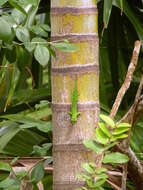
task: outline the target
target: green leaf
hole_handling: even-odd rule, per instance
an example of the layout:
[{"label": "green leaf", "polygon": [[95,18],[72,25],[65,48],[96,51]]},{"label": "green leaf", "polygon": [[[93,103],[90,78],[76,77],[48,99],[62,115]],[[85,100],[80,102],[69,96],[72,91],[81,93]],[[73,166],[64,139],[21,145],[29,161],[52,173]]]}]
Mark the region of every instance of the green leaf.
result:
[{"label": "green leaf", "polygon": [[15,21],[13,22],[12,26],[16,24],[15,23],[19,26],[23,24],[24,23],[26,19],[26,15],[19,11],[20,10],[14,9],[13,9],[11,14],[10,17],[10,18]]},{"label": "green leaf", "polygon": [[33,152],[32,153],[37,155],[40,156],[46,156],[47,155],[47,151],[51,148],[52,144],[53,143],[46,143],[41,146],[43,147],[41,147],[37,145],[33,146]]},{"label": "green leaf", "polygon": [[104,27],[107,28],[109,21],[111,13],[112,7],[112,0],[107,0],[109,1],[105,0],[104,1],[104,11],[103,15]]},{"label": "green leaf", "polygon": [[90,176],[83,173],[82,174],[78,174],[77,173],[76,178],[80,180],[80,179],[85,180],[90,180],[92,178]]},{"label": "green leaf", "polygon": [[123,11],[123,0],[120,0],[120,3],[121,11]]},{"label": "green leaf", "polygon": [[41,0],[38,0],[34,2],[36,3],[35,6],[31,6],[31,8],[29,9],[27,18],[25,24],[26,27],[29,28],[34,24],[36,13],[37,13],[40,1]]},{"label": "green leaf", "polygon": [[33,38],[31,42],[34,43],[36,43],[37,46],[38,44],[41,45],[47,45],[48,41],[47,43],[47,40],[44,39],[39,37],[34,37],[36,38]]},{"label": "green leaf", "polygon": [[101,168],[97,168],[96,170],[96,174],[99,174],[107,172],[107,169],[102,167]]},{"label": "green leaf", "polygon": [[50,32],[51,30],[52,29],[48,26],[50,25],[44,24],[39,25],[41,26],[41,29],[42,27],[45,31]]},{"label": "green leaf", "polygon": [[119,135],[113,135],[111,139],[111,142],[115,141],[119,139],[123,139],[128,137],[128,134],[121,134]]},{"label": "green leaf", "polygon": [[11,178],[7,177],[9,178],[7,178],[4,180],[0,182],[0,188],[7,188],[15,184],[15,180]]},{"label": "green leaf", "polygon": [[23,171],[18,171],[16,172],[16,176],[19,180],[20,179],[24,177],[28,175],[27,174],[26,170],[21,170]]},{"label": "green leaf", "polygon": [[117,152],[113,153],[105,154],[103,161],[103,163],[107,164],[106,163],[120,164],[127,163],[129,160],[128,156],[124,154]]},{"label": "green leaf", "polygon": [[106,190],[102,187],[97,187],[96,190]]},{"label": "green leaf", "polygon": [[16,164],[17,160],[18,162],[19,157],[16,157],[12,159],[11,164],[12,165]]},{"label": "green leaf", "polygon": [[[14,104],[18,105],[29,102],[29,103],[33,102],[37,102],[38,100],[43,99],[47,96],[50,96],[50,92],[49,92],[48,88],[44,87],[36,89],[21,89],[16,91],[14,97],[13,95],[13,100]],[[33,112],[33,114],[37,114],[33,117],[36,118],[34,117],[40,114],[41,116],[42,118],[41,112],[39,112],[39,114],[38,114],[37,110]],[[47,110],[49,109],[50,110],[49,106],[46,105],[45,111],[47,108]],[[24,95],[26,94],[27,96]],[[32,114],[32,112],[30,113]]]},{"label": "green leaf", "polygon": [[113,128],[115,128],[115,124],[113,120],[108,116],[101,114],[100,113],[100,118],[108,125]]},{"label": "green leaf", "polygon": [[83,163],[82,166],[83,169],[89,173],[92,174],[94,173],[94,169],[91,167],[89,163]]},{"label": "green leaf", "polygon": [[40,103],[35,105],[35,109],[38,110],[41,108],[42,108],[49,105],[49,101],[45,100],[41,100]]},{"label": "green leaf", "polygon": [[35,58],[42,66],[46,66],[47,65],[50,58],[50,54],[48,48],[42,45],[37,45],[37,46],[34,53]]},{"label": "green leaf", "polygon": [[38,4],[38,0],[25,0],[22,2],[26,5],[33,4],[31,5],[36,6]]},{"label": "green leaf", "polygon": [[97,180],[106,179],[108,178],[108,175],[102,172],[103,173],[98,174],[96,178]]},{"label": "green leaf", "polygon": [[83,143],[85,146],[86,147],[96,152],[96,153],[100,153],[104,151],[104,147],[100,144],[92,140],[84,140]]},{"label": "green leaf", "polygon": [[36,26],[32,26],[30,27],[30,31],[37,35],[38,36],[44,37],[47,38],[48,37],[48,33],[42,28],[38,25],[34,25]]},{"label": "green leaf", "polygon": [[51,122],[46,122],[46,124],[44,125],[37,125],[37,129],[38,129],[43,132],[46,133],[48,133],[50,130],[51,132],[52,126]]},{"label": "green leaf", "polygon": [[0,40],[7,41],[11,40],[13,35],[11,28],[9,23],[2,18],[0,18]]},{"label": "green leaf", "polygon": [[0,162],[0,170],[5,171],[11,172],[12,169],[11,168],[9,164],[4,162]]},{"label": "green leaf", "polygon": [[55,58],[56,58],[56,54],[55,50],[49,47],[49,51],[51,55]]},{"label": "green leaf", "polygon": [[36,46],[37,45],[31,42],[26,42],[28,43],[24,43],[25,48],[29,51],[27,52],[31,52],[35,50]]},{"label": "green leaf", "polygon": [[32,170],[31,174],[31,178],[32,182],[37,183],[43,179],[41,178],[43,178],[45,173],[43,163],[41,162],[37,164]]},{"label": "green leaf", "polygon": [[5,189],[2,190],[19,190],[21,185],[20,184],[20,183],[16,185],[13,185]]},{"label": "green leaf", "polygon": [[52,43],[53,46],[58,49],[64,52],[74,52],[79,50],[80,49],[76,46],[70,43],[60,42],[62,43]]},{"label": "green leaf", "polygon": [[[141,21],[140,21],[138,17],[135,13],[131,8],[128,2],[129,1],[123,1],[123,11],[130,21],[134,27],[137,33],[139,38],[141,39],[139,40],[143,40],[143,29],[142,31],[143,25]],[[113,5],[121,9],[122,9],[120,0],[113,0]]]},{"label": "green leaf", "polygon": [[16,0],[8,0],[8,1],[10,5],[18,10],[24,14],[27,15],[26,11],[24,10],[20,3]]},{"label": "green leaf", "polygon": [[39,190],[38,186],[36,185],[38,184],[33,184],[33,190]]},{"label": "green leaf", "polygon": [[28,29],[24,27],[21,26],[17,28],[16,31],[16,35],[19,41],[24,42],[30,42],[30,35]]},{"label": "green leaf", "polygon": [[115,127],[120,128],[125,128],[123,127],[127,128],[130,128],[131,126],[131,124],[127,123],[120,123],[115,125],[117,126]]},{"label": "green leaf", "polygon": [[15,47],[13,48],[10,50],[11,49],[6,49],[5,52],[6,60],[7,58],[8,62],[13,63],[15,62],[17,57],[16,56],[16,48]]},{"label": "green leaf", "polygon": [[4,5],[7,1],[8,3],[8,0],[0,0],[0,6]]},{"label": "green leaf", "polygon": [[95,182],[93,186],[94,188],[99,187],[105,183],[107,178],[103,178],[105,179],[100,179]]},{"label": "green leaf", "polygon": [[11,100],[13,95],[15,91],[15,89],[17,85],[20,75],[20,72],[16,64],[15,63],[13,67],[12,74],[11,85],[8,93],[8,97],[5,105],[4,111],[6,111],[8,105],[9,106],[11,104]]},{"label": "green leaf", "polygon": [[88,162],[89,165],[94,169],[95,169],[96,165],[94,162]]},{"label": "green leaf", "polygon": [[123,128],[119,127],[121,128],[116,128],[112,134],[115,135],[119,135],[123,133],[128,131],[129,129],[130,128],[125,128],[124,126]]},{"label": "green leaf", "polygon": [[20,130],[19,128],[13,126],[12,125],[10,129],[9,127],[9,129],[5,134],[0,137],[0,150],[3,150],[8,143]]},{"label": "green leaf", "polygon": [[109,139],[102,131],[100,128],[96,128],[96,137],[97,141],[101,143],[101,144],[105,144],[104,145],[108,143]]},{"label": "green leaf", "polygon": [[5,118],[18,123],[20,123],[22,124],[18,126],[20,127],[18,128],[23,129],[37,127],[37,129],[39,129],[41,131],[46,133],[52,130],[52,127],[51,122],[43,121],[39,120],[41,119],[37,119],[27,116],[26,116],[23,114],[5,114],[7,115],[0,116],[1,118]]},{"label": "green leaf", "polygon": [[35,51],[33,50],[37,47],[35,46],[39,44],[42,45],[47,45],[47,41],[45,39],[36,37],[37,38],[33,38],[31,42],[28,42],[24,43],[26,49],[30,52]]},{"label": "green leaf", "polygon": [[107,145],[105,145],[104,151],[106,151],[113,147],[118,143],[114,142],[112,143],[111,143]]},{"label": "green leaf", "polygon": [[106,136],[110,138],[111,135],[109,130],[103,122],[100,122],[98,123],[99,127]]},{"label": "green leaf", "polygon": [[[43,141],[46,141],[46,137],[45,137],[41,135],[37,132],[33,130],[21,130],[23,131],[19,131],[10,141],[8,141],[6,135],[4,140],[9,142],[7,145],[4,150],[6,154],[14,156],[18,156],[17,155],[25,157],[23,156],[27,155],[25,156],[30,156],[32,151],[32,149],[34,145],[43,143]],[[9,131],[9,135],[10,133],[11,131]],[[3,136],[0,139],[1,141],[1,139]],[[1,153],[1,148],[0,151]],[[9,129],[10,130],[10,126]]]}]

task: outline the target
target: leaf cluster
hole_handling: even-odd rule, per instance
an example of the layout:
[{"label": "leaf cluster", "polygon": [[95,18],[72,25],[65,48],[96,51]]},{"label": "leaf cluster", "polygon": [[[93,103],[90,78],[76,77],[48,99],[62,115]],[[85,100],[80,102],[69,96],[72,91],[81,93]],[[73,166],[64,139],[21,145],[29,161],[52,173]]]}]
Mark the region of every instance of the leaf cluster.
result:
[{"label": "leaf cluster", "polygon": [[119,140],[123,139],[128,137],[127,131],[128,132],[131,126],[130,124],[126,123],[115,123],[109,116],[101,114],[100,116],[101,120],[102,121],[98,123],[98,128],[96,128],[96,139],[94,140],[86,140],[83,142],[85,146],[93,151],[98,154],[102,154],[103,158],[101,163],[101,167],[97,166],[93,163],[85,163],[81,166],[84,170],[84,172],[83,173],[78,175],[78,178],[82,179],[87,182],[87,187],[89,188],[84,187],[80,188],[84,190],[88,189],[97,189],[102,190],[104,189],[104,185],[108,177],[107,173],[107,169],[102,166],[102,164],[112,164],[113,166],[116,164],[124,164],[128,162],[129,160],[128,156],[119,152],[112,152],[112,148],[117,144]]},{"label": "leaf cluster", "polygon": [[[37,190],[38,188],[38,182],[39,182],[44,178],[45,174],[45,172],[44,167],[48,164],[52,162],[52,158],[50,157],[46,157],[46,159],[40,160],[42,161],[36,163],[31,169],[27,171],[24,169],[20,171],[16,171],[14,170],[14,166],[17,161],[20,158],[14,158],[10,164],[4,162],[0,162],[0,170],[1,172],[5,172],[7,173],[6,177],[2,180],[0,182],[0,189],[5,190],[18,190],[23,186],[23,182],[26,186],[27,183],[31,183],[34,190]],[[15,177],[10,177],[13,176]]]}]

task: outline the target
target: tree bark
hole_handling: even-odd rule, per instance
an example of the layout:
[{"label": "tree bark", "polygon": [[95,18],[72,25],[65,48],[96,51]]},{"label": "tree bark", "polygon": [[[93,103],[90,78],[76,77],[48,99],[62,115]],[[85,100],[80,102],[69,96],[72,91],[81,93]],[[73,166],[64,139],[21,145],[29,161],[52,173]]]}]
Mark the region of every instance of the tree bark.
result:
[{"label": "tree bark", "polygon": [[[82,181],[78,181],[76,177],[77,173],[81,172],[81,165],[83,162],[94,161],[98,162],[97,157],[90,151],[85,148],[82,143],[84,139],[95,138],[95,129],[97,126],[99,110],[99,76],[98,53],[98,26],[97,19],[98,15],[96,3],[96,0],[51,0],[51,41],[67,39],[80,48],[77,52],[69,53],[64,53],[56,50],[57,59],[52,59],[51,77],[52,87],[52,107],[53,113],[52,117],[53,127],[53,190],[72,190],[82,186],[85,183]],[[82,113],[78,118],[76,124],[72,126],[69,114],[68,113],[71,108],[72,92],[74,88],[75,80],[77,78],[78,98],[78,111]]]}]

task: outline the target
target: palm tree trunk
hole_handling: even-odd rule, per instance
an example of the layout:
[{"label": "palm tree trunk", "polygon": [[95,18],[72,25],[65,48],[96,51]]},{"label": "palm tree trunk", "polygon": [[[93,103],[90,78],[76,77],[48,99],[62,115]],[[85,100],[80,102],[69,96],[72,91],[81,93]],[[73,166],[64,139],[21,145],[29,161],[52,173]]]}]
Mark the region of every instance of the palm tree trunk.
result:
[{"label": "palm tree trunk", "polygon": [[[52,88],[52,98],[53,120],[53,165],[54,169],[53,176],[53,190],[74,190],[83,185],[84,182],[77,180],[76,176],[81,170],[81,165],[83,162],[92,161],[96,159],[95,155],[92,152],[85,149],[82,143],[84,139],[95,138],[94,128],[97,126],[99,109],[98,97],[99,95],[99,79],[98,50],[98,25],[97,21],[98,15],[96,4],[96,0],[51,0],[51,32],[52,40],[60,40],[67,39],[80,48],[77,52],[69,53],[64,53],[56,50],[57,58],[52,60],[51,76]],[[78,98],[78,111],[82,113],[78,118],[75,125],[71,125],[70,117],[68,113],[71,108],[72,92],[74,88],[75,80],[77,78]]]}]

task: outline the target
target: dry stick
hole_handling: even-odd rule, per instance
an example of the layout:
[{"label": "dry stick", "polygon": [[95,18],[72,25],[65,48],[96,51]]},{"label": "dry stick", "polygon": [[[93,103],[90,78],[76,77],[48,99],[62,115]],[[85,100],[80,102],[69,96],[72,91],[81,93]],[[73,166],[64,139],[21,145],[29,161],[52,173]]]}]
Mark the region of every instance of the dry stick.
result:
[{"label": "dry stick", "polygon": [[[138,89],[136,94],[135,99],[133,104],[127,113],[127,114],[126,113],[120,121],[120,123],[123,122],[127,122],[131,124],[131,128],[132,128],[134,124],[134,116],[138,105],[140,101],[140,97],[143,85],[143,76],[142,76]],[[130,141],[130,139],[131,129],[130,129],[128,133],[128,138],[122,141],[122,144],[124,144],[124,148],[127,149],[128,149]],[[129,112],[130,115],[128,115]],[[126,117],[129,116],[128,118]]]},{"label": "dry stick", "polygon": [[135,99],[133,104],[125,115],[121,118],[120,123],[123,122],[127,121],[133,125],[134,125],[136,119],[135,117],[135,113],[137,116],[139,111],[138,108],[140,105],[141,103],[142,105],[143,95],[141,95],[141,94],[143,87],[143,75],[142,75],[138,89],[136,94]]},{"label": "dry stick", "polygon": [[143,86],[143,75],[142,75],[138,89],[136,95],[135,100],[136,102],[139,98],[141,94]]},{"label": "dry stick", "polygon": [[111,119],[112,117],[113,119],[116,114],[123,98],[130,85],[132,78],[134,72],[137,65],[139,53],[140,51],[141,43],[140,41],[136,41],[135,44],[134,48],[133,53],[130,64],[128,68],[127,74],[124,82],[118,93],[115,101],[112,108],[110,115]]},{"label": "dry stick", "polygon": [[[112,108],[110,115],[111,118],[114,118],[117,112],[119,107],[126,92],[130,86],[133,75],[134,72],[138,62],[139,53],[140,51],[141,43],[140,41],[136,41],[135,43],[133,52],[130,64],[129,65],[125,80],[118,93]],[[125,168],[124,166],[122,180],[122,190],[126,190],[126,186],[127,170],[127,164]]]},{"label": "dry stick", "polygon": [[114,187],[115,190],[123,190],[115,184],[109,180],[107,180],[108,183],[113,187]]},{"label": "dry stick", "polygon": [[[129,110],[125,115],[120,121],[121,122],[129,121],[127,122],[131,123],[132,128],[134,124],[137,119],[138,115],[140,115],[140,112],[142,112],[143,108],[140,108],[142,103],[143,95],[141,95],[142,90],[143,86],[143,77],[142,75],[141,80],[136,94],[135,99],[133,104]],[[131,129],[129,132],[128,138],[122,141],[120,145],[119,146],[120,150],[126,153],[130,158],[131,163],[136,170],[138,174],[138,177],[140,178],[139,176],[142,176],[143,170],[143,168],[140,162],[137,158],[136,156],[129,147],[130,137]],[[123,172],[122,183],[122,188],[123,190],[126,189],[126,185],[127,169],[127,163],[126,165]]]},{"label": "dry stick", "polygon": [[128,121],[134,125],[135,119],[134,117],[135,113],[138,114],[136,113],[138,106],[139,106],[141,101],[142,101],[142,97],[141,94],[143,86],[143,75],[142,75],[138,89],[136,94],[135,99],[133,104],[126,114],[124,115],[120,121],[120,122],[124,121]]},{"label": "dry stick", "polygon": [[[134,116],[135,113],[138,114],[136,113],[137,109],[138,105],[139,107],[141,100],[142,102],[143,96],[141,96],[141,94],[143,87],[143,75],[142,75],[138,89],[136,94],[135,99],[133,104],[125,115],[121,118],[120,122],[128,121],[134,125],[134,119],[135,119]],[[132,119],[133,121],[131,121]]]},{"label": "dry stick", "polygon": [[107,171],[107,174],[114,176],[122,176],[122,173],[121,172],[113,171]]},{"label": "dry stick", "polygon": [[[137,122],[135,121],[139,119],[135,118],[139,116],[137,115],[140,115],[140,111],[142,111],[143,113],[143,95],[142,95],[138,98],[138,102],[136,99],[136,102],[135,100],[133,104],[125,115],[121,118],[119,122],[121,123],[122,122],[127,122],[131,123],[132,117],[133,119],[133,125]],[[134,114],[134,119],[133,117]]]},{"label": "dry stick", "polygon": [[[134,103],[131,110],[131,116],[130,120],[131,126],[133,126],[134,120],[134,116],[138,102],[139,102],[139,98],[141,94],[143,85],[143,77],[142,75],[141,80],[136,94]],[[128,164],[126,164],[123,166],[123,170],[122,183],[122,190],[126,190],[126,183],[128,168]],[[130,129],[128,136],[129,137],[122,142],[123,144],[124,142],[124,146],[126,146],[128,150],[130,139],[131,131]]]},{"label": "dry stick", "polygon": [[121,184],[122,188],[120,189],[125,190],[126,190],[126,184],[127,174],[127,170],[128,172],[127,167],[129,165],[125,164],[124,163],[123,169],[122,182],[122,186]]},{"label": "dry stick", "polygon": [[140,105],[142,101],[142,97],[141,94],[143,87],[143,75],[142,75],[138,89],[136,95],[135,100],[133,106],[132,113],[133,111],[132,116],[132,124],[133,126],[136,120],[137,114],[137,110],[138,112],[141,110],[137,108],[139,107],[140,109]]}]

